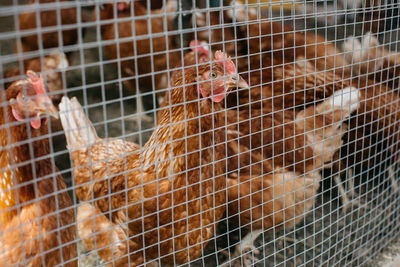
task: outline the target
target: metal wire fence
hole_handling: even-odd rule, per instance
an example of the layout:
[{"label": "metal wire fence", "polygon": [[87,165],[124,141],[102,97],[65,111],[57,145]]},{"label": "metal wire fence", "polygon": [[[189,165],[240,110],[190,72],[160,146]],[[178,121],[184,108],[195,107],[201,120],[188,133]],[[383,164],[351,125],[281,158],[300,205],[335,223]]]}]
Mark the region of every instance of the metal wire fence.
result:
[{"label": "metal wire fence", "polygon": [[163,0],[117,1],[8,0],[0,2],[0,82],[3,88],[2,94],[0,138],[0,266],[163,266],[170,265],[215,266],[374,266],[381,264],[376,256],[399,240],[400,195],[399,186],[400,104],[398,76],[399,4],[396,0],[281,1]]}]

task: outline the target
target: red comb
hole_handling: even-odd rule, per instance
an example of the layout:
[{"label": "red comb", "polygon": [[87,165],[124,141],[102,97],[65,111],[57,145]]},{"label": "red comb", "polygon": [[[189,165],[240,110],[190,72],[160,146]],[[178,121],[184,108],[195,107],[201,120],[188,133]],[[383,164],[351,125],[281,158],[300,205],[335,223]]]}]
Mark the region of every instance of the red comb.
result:
[{"label": "red comb", "polygon": [[226,54],[219,50],[215,52],[215,58],[218,62],[219,63],[224,65],[226,73],[229,74],[236,74],[236,67],[232,60]]},{"label": "red comb", "polygon": [[210,57],[209,50],[207,49],[207,45],[209,45],[205,42],[202,42],[193,40],[190,42],[190,46],[193,52],[204,53],[209,59]]},{"label": "red comb", "polygon": [[42,75],[38,75],[34,72],[30,70],[28,70],[27,73],[28,78],[30,81],[35,90],[37,95],[44,95],[45,93],[44,84],[43,80]]}]

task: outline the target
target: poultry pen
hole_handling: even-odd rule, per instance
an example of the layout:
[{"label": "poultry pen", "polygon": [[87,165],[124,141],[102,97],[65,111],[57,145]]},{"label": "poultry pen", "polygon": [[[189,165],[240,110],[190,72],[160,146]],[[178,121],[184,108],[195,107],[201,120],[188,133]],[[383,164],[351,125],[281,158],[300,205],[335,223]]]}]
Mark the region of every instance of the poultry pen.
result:
[{"label": "poultry pen", "polygon": [[398,51],[400,7],[397,0],[331,0],[323,1],[269,0],[98,0],[2,0],[0,4],[0,79],[3,88],[1,122],[2,148],[0,156],[0,266],[245,266],[380,266],[400,255],[400,99],[398,85],[400,55]]}]

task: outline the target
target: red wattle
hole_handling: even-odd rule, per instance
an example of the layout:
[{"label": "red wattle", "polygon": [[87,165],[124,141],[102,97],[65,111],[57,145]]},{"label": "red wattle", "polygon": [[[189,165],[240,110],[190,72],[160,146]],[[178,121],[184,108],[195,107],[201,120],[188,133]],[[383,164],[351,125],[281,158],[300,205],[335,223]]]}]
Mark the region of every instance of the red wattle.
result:
[{"label": "red wattle", "polygon": [[213,91],[213,101],[216,102],[221,102],[225,97],[225,88],[219,88],[221,89],[217,89]]},{"label": "red wattle", "polygon": [[203,87],[200,85],[199,86],[199,90],[202,97],[205,98],[208,96],[206,92],[205,92]]},{"label": "red wattle", "polygon": [[32,119],[30,123],[33,128],[35,129],[39,129],[41,125],[41,120],[39,116],[35,117],[34,119]]},{"label": "red wattle", "polygon": [[222,101],[225,97],[225,93],[220,93],[222,94],[214,95],[213,100],[213,101],[217,103]]}]

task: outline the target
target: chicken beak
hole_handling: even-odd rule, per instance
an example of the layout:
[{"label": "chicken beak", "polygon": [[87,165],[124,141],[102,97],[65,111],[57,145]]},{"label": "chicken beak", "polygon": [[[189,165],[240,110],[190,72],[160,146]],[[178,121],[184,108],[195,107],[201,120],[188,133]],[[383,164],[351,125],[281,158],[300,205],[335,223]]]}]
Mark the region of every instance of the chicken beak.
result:
[{"label": "chicken beak", "polygon": [[42,114],[46,114],[55,118],[55,119],[59,119],[59,114],[57,109],[54,105],[50,99],[47,99],[49,100],[45,102],[43,107],[41,111]]},{"label": "chicken beak", "polygon": [[226,90],[228,94],[233,88],[239,88],[244,89],[249,88],[249,86],[247,82],[239,75],[233,75],[230,80],[228,84],[228,89]]},{"label": "chicken beak", "polygon": [[232,76],[232,83],[231,83],[233,87],[237,87],[243,89],[248,88],[249,86],[247,82],[239,75]]},{"label": "chicken beak", "polygon": [[47,114],[49,114],[51,116],[56,119],[59,119],[59,114],[57,109],[52,103],[49,108],[47,110]]},{"label": "chicken beak", "polygon": [[239,75],[236,81],[236,85],[237,87],[242,89],[249,88],[249,86],[247,82]]}]

